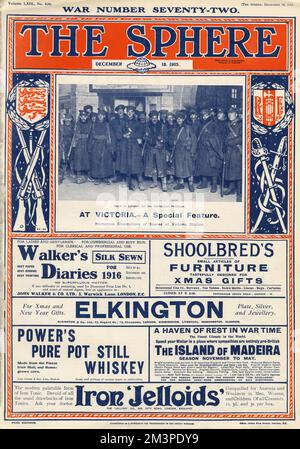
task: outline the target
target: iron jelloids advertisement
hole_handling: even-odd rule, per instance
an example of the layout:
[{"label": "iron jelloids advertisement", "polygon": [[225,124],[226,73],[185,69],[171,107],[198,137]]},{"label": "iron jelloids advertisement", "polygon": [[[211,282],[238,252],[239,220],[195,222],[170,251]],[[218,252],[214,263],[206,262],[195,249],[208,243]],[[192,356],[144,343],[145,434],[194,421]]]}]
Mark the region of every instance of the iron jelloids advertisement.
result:
[{"label": "iron jelloids advertisement", "polygon": [[297,385],[299,322],[297,299],[297,212],[299,156],[295,148],[298,135],[296,101],[299,91],[296,61],[299,2],[246,3],[209,1],[200,7],[197,2],[108,2],[38,2],[26,3],[2,2],[2,64],[5,74],[3,102],[3,175],[5,182],[4,258],[2,327],[4,331],[1,379],[2,424],[6,427],[168,427],[202,428],[217,427],[296,427],[299,408]]}]

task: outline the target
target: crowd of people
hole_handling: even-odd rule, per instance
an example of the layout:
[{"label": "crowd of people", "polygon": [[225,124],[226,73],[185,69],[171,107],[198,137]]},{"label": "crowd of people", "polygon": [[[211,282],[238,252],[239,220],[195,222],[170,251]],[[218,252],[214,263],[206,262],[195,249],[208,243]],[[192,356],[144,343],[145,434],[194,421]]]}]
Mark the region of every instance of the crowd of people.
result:
[{"label": "crowd of people", "polygon": [[145,112],[136,110],[135,106],[125,106],[120,103],[110,115],[102,107],[95,113],[91,105],[87,105],[80,111],[76,124],[72,115],[66,110],[60,110],[59,149],[59,182],[61,183],[68,174],[78,185],[89,181],[97,185],[101,183],[109,184],[126,180],[129,190],[145,190],[145,179],[151,179],[150,189],[159,186],[163,191],[184,189],[186,185],[191,193],[196,189],[208,189],[213,193],[219,192],[223,195],[236,195],[236,200],[240,202],[242,197],[242,111],[233,106],[226,110],[222,108],[203,108],[199,111],[195,108],[171,112],[165,109],[158,111],[152,110],[147,117]]}]

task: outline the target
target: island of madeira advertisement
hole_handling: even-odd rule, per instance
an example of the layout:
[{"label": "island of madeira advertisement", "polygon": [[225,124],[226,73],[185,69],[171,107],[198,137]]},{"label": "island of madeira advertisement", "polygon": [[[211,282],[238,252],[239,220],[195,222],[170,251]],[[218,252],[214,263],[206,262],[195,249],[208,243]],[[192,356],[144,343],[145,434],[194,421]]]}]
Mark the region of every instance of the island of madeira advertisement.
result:
[{"label": "island of madeira advertisement", "polygon": [[2,245],[1,358],[1,426],[5,428],[188,428],[296,428],[299,423],[299,354],[300,350],[299,297],[299,178],[299,96],[300,90],[299,41],[300,1],[229,2],[159,1],[48,1],[1,1],[1,64],[3,76],[1,108]]}]

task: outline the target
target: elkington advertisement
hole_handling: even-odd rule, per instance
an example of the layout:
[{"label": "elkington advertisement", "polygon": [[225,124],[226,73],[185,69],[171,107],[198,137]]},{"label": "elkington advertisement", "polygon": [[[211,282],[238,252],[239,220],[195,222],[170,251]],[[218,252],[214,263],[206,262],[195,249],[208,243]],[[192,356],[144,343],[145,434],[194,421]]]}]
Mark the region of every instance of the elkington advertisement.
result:
[{"label": "elkington advertisement", "polygon": [[3,36],[1,61],[5,74],[2,123],[4,224],[1,323],[4,335],[1,348],[1,425],[5,428],[149,428],[296,428],[299,424],[299,287],[297,278],[299,213],[296,208],[299,186],[299,156],[295,146],[300,133],[296,125],[299,112],[299,42],[299,2],[246,3],[213,1],[199,7],[191,0],[160,3],[153,0],[123,2],[48,2],[15,3],[4,0],[1,7]]}]

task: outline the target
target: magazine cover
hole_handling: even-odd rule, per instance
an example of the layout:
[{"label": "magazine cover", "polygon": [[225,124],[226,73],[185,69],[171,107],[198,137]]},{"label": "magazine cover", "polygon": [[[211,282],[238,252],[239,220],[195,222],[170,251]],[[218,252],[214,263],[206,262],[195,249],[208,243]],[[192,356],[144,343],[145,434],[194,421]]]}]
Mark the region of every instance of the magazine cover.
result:
[{"label": "magazine cover", "polygon": [[3,75],[1,109],[2,240],[1,355],[1,427],[8,428],[255,428],[299,428],[299,210],[299,127],[299,39],[300,1],[247,2],[212,0],[201,3],[192,0],[164,1],[41,1],[20,2],[1,0],[1,66]]}]

